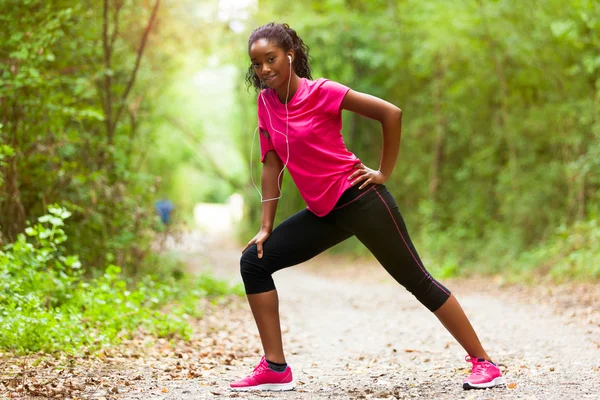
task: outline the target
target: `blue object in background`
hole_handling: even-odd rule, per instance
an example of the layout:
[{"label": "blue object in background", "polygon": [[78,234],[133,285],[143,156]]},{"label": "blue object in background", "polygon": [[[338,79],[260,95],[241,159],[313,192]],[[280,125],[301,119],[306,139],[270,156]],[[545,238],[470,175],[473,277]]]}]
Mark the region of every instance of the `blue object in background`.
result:
[{"label": "blue object in background", "polygon": [[156,210],[162,221],[165,225],[169,225],[171,222],[171,214],[174,209],[174,204],[169,200],[159,200],[155,202],[155,206]]}]

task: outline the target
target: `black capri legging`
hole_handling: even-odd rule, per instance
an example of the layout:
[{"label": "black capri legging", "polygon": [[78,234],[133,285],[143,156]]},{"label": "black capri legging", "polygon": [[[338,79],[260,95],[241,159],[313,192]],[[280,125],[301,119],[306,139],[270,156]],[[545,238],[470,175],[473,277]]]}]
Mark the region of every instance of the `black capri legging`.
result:
[{"label": "black capri legging", "polygon": [[275,228],[269,237],[263,244],[263,257],[258,259],[256,244],[245,250],[241,258],[241,273],[247,294],[256,294],[274,290],[275,286],[271,275],[278,270],[304,262],[354,235],[365,245],[395,280],[401,284],[431,311],[436,311],[450,297],[450,291],[434,279],[424,267],[408,234],[405,224],[394,199],[384,185],[371,185],[361,190],[353,187],[344,192],[333,210],[324,217],[319,217],[305,209],[288,218]]}]

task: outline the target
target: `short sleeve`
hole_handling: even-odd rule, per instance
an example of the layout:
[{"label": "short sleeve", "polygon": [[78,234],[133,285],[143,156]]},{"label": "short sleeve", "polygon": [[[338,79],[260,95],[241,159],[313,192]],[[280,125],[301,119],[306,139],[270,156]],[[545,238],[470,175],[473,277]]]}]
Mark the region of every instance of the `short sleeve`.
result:
[{"label": "short sleeve", "polygon": [[338,114],[340,111],[341,104],[345,96],[350,89],[350,88],[339,83],[329,80],[325,80],[321,86],[320,91],[321,91],[320,96],[322,100],[321,104],[325,112],[332,114]]},{"label": "short sleeve", "polygon": [[260,98],[263,94],[259,96],[257,107],[258,119],[258,131],[261,153],[261,162],[264,163],[266,155],[268,151],[275,150],[269,133],[267,127],[265,123],[264,112],[264,104]]}]

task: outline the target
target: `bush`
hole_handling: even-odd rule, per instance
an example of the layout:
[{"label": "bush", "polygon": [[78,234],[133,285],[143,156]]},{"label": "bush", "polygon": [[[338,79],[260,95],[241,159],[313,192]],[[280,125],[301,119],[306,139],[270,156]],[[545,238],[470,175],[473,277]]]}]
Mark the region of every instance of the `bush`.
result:
[{"label": "bush", "polygon": [[557,281],[574,279],[581,280],[600,280],[600,248],[598,244],[600,237],[600,225],[597,219],[583,222],[578,222],[571,226],[560,226],[547,241],[529,251],[524,253],[518,258],[515,268],[533,278],[543,275],[547,275]]},{"label": "bush", "polygon": [[2,284],[0,292],[0,347],[22,353],[42,351],[51,353],[60,351],[73,352],[83,347],[94,350],[132,336],[138,330],[160,337],[180,336],[187,339],[191,331],[187,321],[188,317],[200,317],[202,312],[197,306],[199,298],[207,296],[220,296],[232,293],[242,293],[240,286],[232,287],[207,275],[193,276],[183,274],[179,278],[148,275],[135,284],[128,284],[121,276],[121,267],[109,265],[102,276],[87,281],[83,278],[84,270],[77,256],[64,254],[63,244],[68,240],[63,229],[64,221],[72,214],[60,206],[50,206],[48,214],[39,218],[38,223],[27,228],[25,234],[20,234],[16,242],[8,245],[0,253],[0,280]]}]

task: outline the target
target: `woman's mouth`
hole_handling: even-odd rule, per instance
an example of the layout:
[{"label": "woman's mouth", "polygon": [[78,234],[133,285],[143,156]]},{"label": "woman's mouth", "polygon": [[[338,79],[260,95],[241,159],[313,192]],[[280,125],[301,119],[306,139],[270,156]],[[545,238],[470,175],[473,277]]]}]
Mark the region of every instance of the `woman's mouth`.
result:
[{"label": "woman's mouth", "polygon": [[264,80],[267,84],[268,83],[272,82],[277,75],[271,75],[273,76],[265,77]]}]

